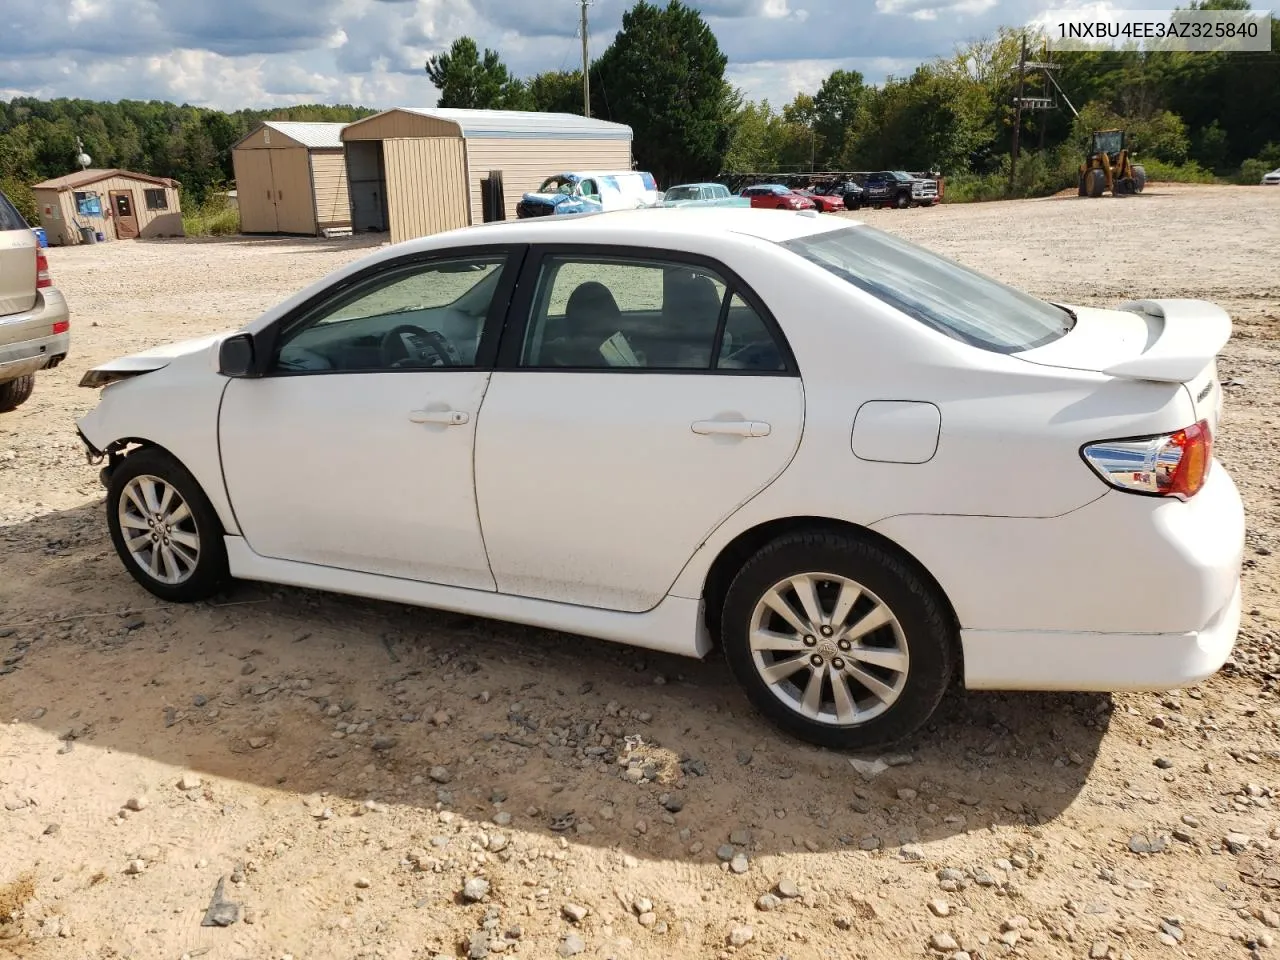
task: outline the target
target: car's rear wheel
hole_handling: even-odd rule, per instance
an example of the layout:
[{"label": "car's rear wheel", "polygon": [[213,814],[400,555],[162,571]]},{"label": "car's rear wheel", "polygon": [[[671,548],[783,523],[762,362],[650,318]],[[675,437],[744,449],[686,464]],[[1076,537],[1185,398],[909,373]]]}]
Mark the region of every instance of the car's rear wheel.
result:
[{"label": "car's rear wheel", "polygon": [[722,639],[727,662],[752,703],[782,729],[812,744],[841,749],[870,749],[898,741],[919,729],[932,715],[950,683],[955,666],[955,633],[945,602],[902,558],[870,541],[830,531],[811,531],[784,536],[764,547],[742,567],[727,591],[722,620]]},{"label": "car's rear wheel", "polygon": [[15,409],[27,400],[33,394],[35,378],[33,374],[29,374],[0,384],[0,412],[6,412]]},{"label": "car's rear wheel", "polygon": [[227,579],[227,560],[221,524],[211,504],[192,475],[168,453],[149,447],[130,454],[109,474],[107,503],[108,525],[114,546],[129,573],[148,591],[169,602],[188,602],[205,599],[216,593]]}]

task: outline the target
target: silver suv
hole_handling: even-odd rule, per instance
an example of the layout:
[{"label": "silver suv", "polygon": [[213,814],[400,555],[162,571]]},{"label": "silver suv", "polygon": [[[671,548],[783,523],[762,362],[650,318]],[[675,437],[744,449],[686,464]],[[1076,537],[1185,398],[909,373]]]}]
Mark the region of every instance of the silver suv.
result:
[{"label": "silver suv", "polygon": [[33,391],[35,372],[58,365],[68,354],[70,342],[70,315],[66,299],[52,284],[44,251],[39,245],[37,237],[23,217],[4,194],[0,192],[0,412],[12,410],[27,400]]}]

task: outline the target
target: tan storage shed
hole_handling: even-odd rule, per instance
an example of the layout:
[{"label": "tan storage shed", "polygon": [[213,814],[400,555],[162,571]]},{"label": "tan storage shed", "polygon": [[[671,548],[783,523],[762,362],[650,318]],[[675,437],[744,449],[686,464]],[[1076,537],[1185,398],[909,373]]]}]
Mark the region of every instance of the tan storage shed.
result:
[{"label": "tan storage shed", "polygon": [[632,169],[632,131],[629,126],[571,114],[437,108],[397,108],[351,123],[343,133],[354,232],[389,231],[394,242],[485,221],[483,182],[493,173],[500,176],[504,210],[490,214],[490,219],[514,219],[522,193],[536,190],[547,177],[571,170]]},{"label": "tan storage shed", "polygon": [[349,232],[351,223],[343,148],[340,136],[345,124],[339,123],[266,121],[231,147],[242,234],[272,234],[331,235]]},{"label": "tan storage shed", "polygon": [[83,243],[81,228],[87,228],[109,240],[184,236],[177,181],[118,169],[87,169],[36,184],[32,188],[43,227],[50,245],[63,246]]}]

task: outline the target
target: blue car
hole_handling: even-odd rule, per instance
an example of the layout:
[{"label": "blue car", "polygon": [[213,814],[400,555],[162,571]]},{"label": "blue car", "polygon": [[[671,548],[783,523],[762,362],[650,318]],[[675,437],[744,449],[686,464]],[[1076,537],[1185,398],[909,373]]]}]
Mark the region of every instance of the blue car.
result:
[{"label": "blue car", "polygon": [[652,206],[659,202],[660,196],[654,177],[648,172],[626,170],[622,171],[596,171],[566,172],[547,178],[535,192],[524,193],[517,207],[518,219],[548,215],[562,215]]}]

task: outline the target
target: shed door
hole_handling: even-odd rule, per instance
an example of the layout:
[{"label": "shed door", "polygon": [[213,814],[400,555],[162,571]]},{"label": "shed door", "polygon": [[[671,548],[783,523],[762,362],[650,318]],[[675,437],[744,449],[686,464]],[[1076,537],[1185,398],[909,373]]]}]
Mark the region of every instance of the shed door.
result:
[{"label": "shed door", "polygon": [[307,150],[303,147],[265,151],[270,157],[278,227],[278,232],[311,235],[316,232],[310,164]]},{"label": "shed door", "polygon": [[237,182],[237,199],[241,217],[241,228],[243,233],[274,233],[278,231],[277,205],[269,150],[244,149],[235,152],[234,164]]},{"label": "shed door", "polygon": [[132,191],[110,191],[110,200],[115,219],[117,238],[121,240],[134,239],[139,236],[139,228],[136,214],[134,208]]}]

